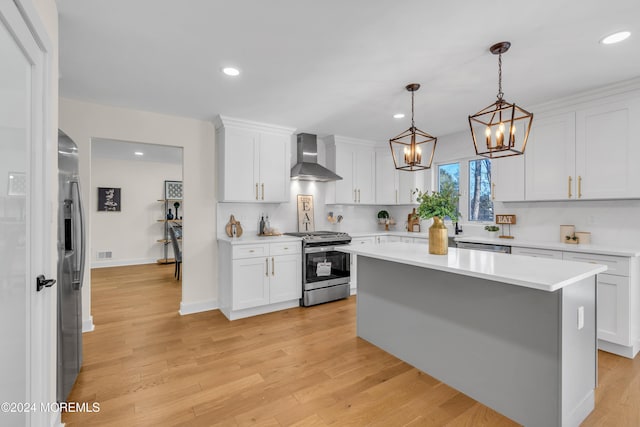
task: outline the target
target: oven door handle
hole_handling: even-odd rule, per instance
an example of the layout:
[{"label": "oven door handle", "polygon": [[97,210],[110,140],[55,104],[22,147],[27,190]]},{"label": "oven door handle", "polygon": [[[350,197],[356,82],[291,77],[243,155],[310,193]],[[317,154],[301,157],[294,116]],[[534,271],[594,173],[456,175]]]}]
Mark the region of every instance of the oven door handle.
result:
[{"label": "oven door handle", "polygon": [[336,247],[334,246],[319,246],[315,247],[305,247],[304,249],[304,253],[318,253],[334,251]]}]

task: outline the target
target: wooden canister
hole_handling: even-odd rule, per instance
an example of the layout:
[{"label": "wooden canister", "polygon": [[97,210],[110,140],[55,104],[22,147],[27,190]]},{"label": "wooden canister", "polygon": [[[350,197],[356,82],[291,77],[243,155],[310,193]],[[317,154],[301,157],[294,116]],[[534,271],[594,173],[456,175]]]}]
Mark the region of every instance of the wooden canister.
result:
[{"label": "wooden canister", "polygon": [[575,226],[573,225],[560,225],[560,238],[561,242],[566,243],[567,241],[566,236],[573,237],[575,233]]}]

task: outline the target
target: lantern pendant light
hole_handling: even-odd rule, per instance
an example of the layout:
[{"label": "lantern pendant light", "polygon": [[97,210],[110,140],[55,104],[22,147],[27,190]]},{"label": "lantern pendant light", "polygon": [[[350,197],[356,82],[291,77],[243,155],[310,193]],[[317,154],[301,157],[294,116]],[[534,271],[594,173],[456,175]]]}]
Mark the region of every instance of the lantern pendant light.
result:
[{"label": "lantern pendant light", "polygon": [[413,83],[406,86],[406,88],[411,94],[411,127],[395,137],[389,140],[391,150],[395,168],[399,170],[414,171],[429,169],[432,164],[434,156],[437,138],[415,127],[414,118],[414,94],[420,88],[420,84]]},{"label": "lantern pendant light", "polygon": [[490,158],[498,158],[524,154],[533,119],[533,114],[503,99],[502,84],[502,54],[508,51],[511,42],[500,42],[490,47],[491,54],[498,55],[498,92],[496,101],[474,115],[469,116],[469,122],[476,154]]}]

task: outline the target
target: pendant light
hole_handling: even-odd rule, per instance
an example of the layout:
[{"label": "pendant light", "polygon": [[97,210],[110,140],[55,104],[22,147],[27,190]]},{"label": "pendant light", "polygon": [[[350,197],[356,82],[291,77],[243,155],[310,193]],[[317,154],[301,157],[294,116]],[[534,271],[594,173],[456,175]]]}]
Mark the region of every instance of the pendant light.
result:
[{"label": "pendant light", "polygon": [[498,158],[524,154],[533,118],[533,114],[503,99],[502,84],[502,54],[509,50],[511,43],[506,41],[495,44],[490,47],[490,52],[498,57],[498,88],[497,101],[475,114],[469,117],[469,122],[476,154],[490,158]]},{"label": "pendant light", "polygon": [[414,171],[429,169],[432,164],[434,156],[437,138],[415,127],[414,118],[414,94],[420,88],[420,84],[413,83],[406,86],[406,90],[411,92],[411,127],[397,136],[389,140],[391,150],[395,168],[399,170]]}]

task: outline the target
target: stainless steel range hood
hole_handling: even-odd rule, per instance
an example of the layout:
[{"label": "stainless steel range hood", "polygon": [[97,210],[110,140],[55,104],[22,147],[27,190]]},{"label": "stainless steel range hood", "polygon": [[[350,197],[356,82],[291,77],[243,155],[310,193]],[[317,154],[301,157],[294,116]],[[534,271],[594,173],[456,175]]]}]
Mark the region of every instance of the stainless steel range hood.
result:
[{"label": "stainless steel range hood", "polygon": [[291,179],[328,182],[329,181],[341,180],[343,178],[317,163],[317,136],[313,134],[303,133],[297,134],[297,164],[292,167],[291,172]]}]

